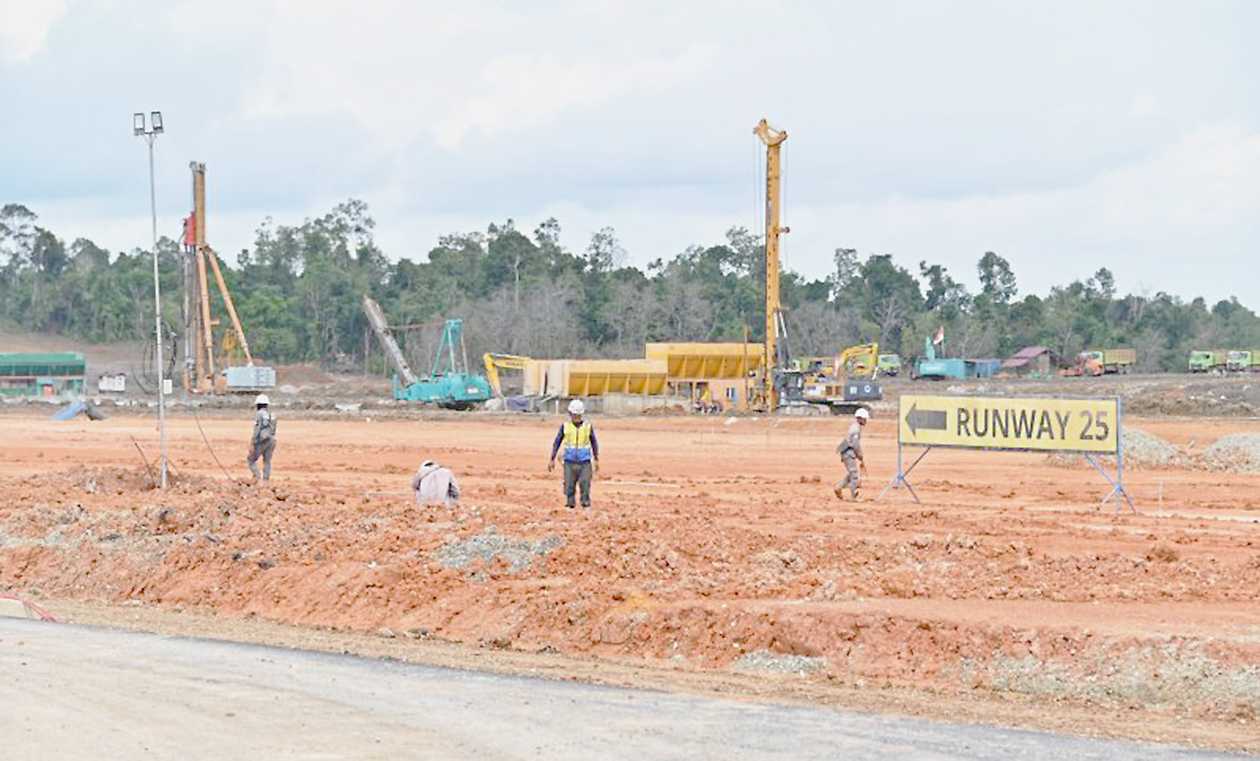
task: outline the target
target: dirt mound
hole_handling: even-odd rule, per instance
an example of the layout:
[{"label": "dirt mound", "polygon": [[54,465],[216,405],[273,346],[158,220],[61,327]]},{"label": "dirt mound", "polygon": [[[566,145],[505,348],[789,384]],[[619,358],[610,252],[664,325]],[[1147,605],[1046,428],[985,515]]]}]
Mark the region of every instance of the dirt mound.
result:
[{"label": "dirt mound", "polygon": [[641,414],[650,417],[666,417],[685,416],[689,414],[685,408],[681,405],[666,405],[662,406],[652,407],[643,410]]},{"label": "dirt mound", "polygon": [[276,367],[277,385],[322,385],[332,383],[336,381],[316,365],[312,364],[295,364]]},{"label": "dirt mound", "polygon": [[[151,470],[138,466],[134,468],[81,466],[58,472],[35,475],[22,480],[21,485],[37,489],[50,489],[63,492],[67,490],[81,491],[86,494],[111,494],[120,495],[155,490],[157,486],[158,470],[155,462]],[[180,473],[172,468],[168,472],[168,487],[180,494],[195,492],[222,485],[200,476]]]},{"label": "dirt mound", "polygon": [[[1122,432],[1121,441],[1124,452],[1124,462],[1126,467],[1184,467],[1191,463],[1187,454],[1180,448],[1158,437],[1136,428],[1127,428]],[[1048,464],[1063,467],[1073,467],[1085,463],[1085,456],[1075,453],[1056,453],[1047,456]],[[1098,458],[1104,462],[1114,463],[1114,457]]]},{"label": "dirt mound", "polygon": [[1208,469],[1236,473],[1260,473],[1260,434],[1234,434],[1219,439],[1206,449],[1202,456],[1203,463]]},{"label": "dirt mound", "polygon": [[[839,467],[833,450],[846,421],[746,418],[712,436],[717,420],[691,416],[659,420],[606,417],[598,422],[607,453],[591,512],[563,509],[558,475],[546,473],[543,457],[555,431],[555,418],[428,413],[397,419],[300,416],[295,407],[278,452],[275,486],[239,487],[214,469],[201,433],[217,447],[244,437],[237,414],[170,417],[169,446],[177,465],[206,477],[205,489],[176,477],[173,490],[155,491],[125,432],[137,431],[152,454],[152,419],[112,418],[108,425],[42,426],[31,416],[0,416],[0,590],[201,612],[229,621],[257,618],[313,627],[446,641],[503,651],[651,661],[672,670],[752,673],[796,686],[906,687],[966,698],[980,689],[1054,708],[1063,700],[1122,701],[1143,717],[1162,708],[1228,720],[1240,711],[1260,711],[1260,643],[1254,639],[1260,566],[1248,488],[1260,484],[1260,474],[1212,478],[1150,470],[1125,474],[1134,492],[1172,507],[1133,514],[1094,509],[1105,487],[1093,473],[1044,469],[1041,455],[943,450],[924,461],[915,484],[922,505],[901,494],[875,504],[836,501],[828,489]],[[1203,435],[1204,422],[1150,421],[1125,435],[1129,460],[1163,466],[1184,454],[1171,444]],[[420,457],[435,457],[458,472],[464,494],[458,506],[430,510],[414,505],[406,480]],[[896,420],[874,419],[865,442],[873,485],[891,476],[896,459]],[[1212,437],[1260,432],[1253,421],[1211,420]]]}]

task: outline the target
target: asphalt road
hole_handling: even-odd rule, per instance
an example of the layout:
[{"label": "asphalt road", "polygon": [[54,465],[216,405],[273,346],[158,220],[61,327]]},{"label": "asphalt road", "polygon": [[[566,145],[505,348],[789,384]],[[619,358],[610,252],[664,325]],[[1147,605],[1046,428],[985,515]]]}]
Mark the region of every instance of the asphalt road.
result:
[{"label": "asphalt road", "polygon": [[0,618],[0,758],[25,759],[479,759],[688,759],[880,759],[1046,759],[1054,761],[1203,759],[1240,757],[1153,745],[1083,739],[1042,733],[911,719],[500,676],[346,656]]}]

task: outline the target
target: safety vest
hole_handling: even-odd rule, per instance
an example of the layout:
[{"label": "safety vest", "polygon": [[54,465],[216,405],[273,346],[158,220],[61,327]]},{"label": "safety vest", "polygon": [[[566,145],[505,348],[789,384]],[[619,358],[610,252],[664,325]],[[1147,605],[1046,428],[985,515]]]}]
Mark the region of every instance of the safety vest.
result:
[{"label": "safety vest", "polygon": [[587,462],[591,460],[592,456],[591,446],[592,426],[589,421],[583,421],[580,425],[576,425],[571,421],[566,421],[563,426],[564,462]]}]

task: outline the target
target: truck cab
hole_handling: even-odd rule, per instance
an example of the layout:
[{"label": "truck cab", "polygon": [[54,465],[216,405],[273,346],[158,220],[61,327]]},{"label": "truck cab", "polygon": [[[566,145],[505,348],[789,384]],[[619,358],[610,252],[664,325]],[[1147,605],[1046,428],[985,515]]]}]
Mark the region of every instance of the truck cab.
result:
[{"label": "truck cab", "polygon": [[1239,372],[1245,372],[1251,370],[1253,361],[1253,352],[1245,350],[1234,350],[1228,352],[1226,363],[1226,369],[1230,371]]},{"label": "truck cab", "polygon": [[1205,372],[1210,372],[1217,368],[1219,364],[1224,364],[1218,362],[1216,356],[1216,352],[1203,350],[1195,350],[1190,353],[1188,365],[1188,370],[1192,373]]},{"label": "truck cab", "polygon": [[897,354],[882,354],[878,355],[877,366],[879,374],[894,377],[900,373],[901,367],[901,357]]}]

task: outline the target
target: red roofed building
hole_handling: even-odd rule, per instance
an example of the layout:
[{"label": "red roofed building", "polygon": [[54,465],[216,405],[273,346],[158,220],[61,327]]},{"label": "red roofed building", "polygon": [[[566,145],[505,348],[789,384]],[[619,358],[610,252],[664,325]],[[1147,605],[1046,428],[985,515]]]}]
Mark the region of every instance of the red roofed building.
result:
[{"label": "red roofed building", "polygon": [[1059,364],[1058,357],[1050,348],[1043,346],[1030,346],[1022,349],[1012,356],[1002,362],[1000,373],[1004,375],[1018,375],[1022,376],[1035,375],[1048,377],[1053,373]]}]

